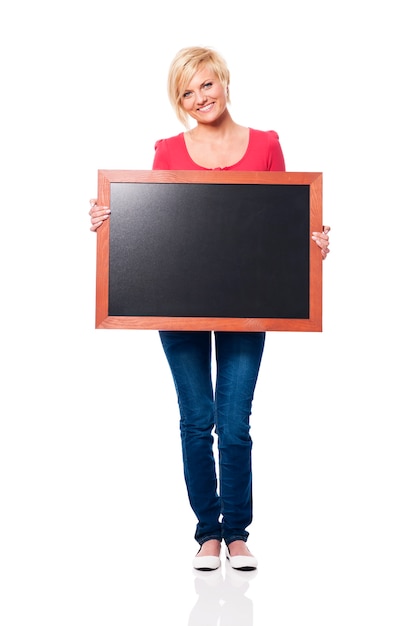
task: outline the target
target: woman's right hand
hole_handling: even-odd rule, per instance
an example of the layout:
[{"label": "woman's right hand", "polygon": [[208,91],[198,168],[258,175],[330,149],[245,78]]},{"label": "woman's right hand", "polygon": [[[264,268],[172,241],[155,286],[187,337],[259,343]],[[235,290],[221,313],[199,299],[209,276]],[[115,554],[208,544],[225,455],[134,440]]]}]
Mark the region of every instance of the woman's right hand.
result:
[{"label": "woman's right hand", "polygon": [[90,199],[90,209],[89,213],[91,220],[91,225],[90,230],[95,231],[102,225],[104,221],[110,217],[111,212],[108,206],[101,206],[97,205],[97,199]]}]

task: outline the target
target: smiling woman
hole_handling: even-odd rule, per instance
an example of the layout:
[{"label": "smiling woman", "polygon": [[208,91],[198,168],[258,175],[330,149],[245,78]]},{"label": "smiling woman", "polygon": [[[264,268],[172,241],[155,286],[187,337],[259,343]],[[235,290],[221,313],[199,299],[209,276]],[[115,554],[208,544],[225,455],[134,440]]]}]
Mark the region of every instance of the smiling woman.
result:
[{"label": "smiling woman", "polygon": [[[257,561],[247,548],[248,528],[252,521],[252,482],[250,418],[254,393],[265,342],[265,332],[191,331],[160,331],[160,337],[174,380],[180,411],[180,428],[185,478],[190,504],[197,518],[195,537],[201,548],[192,562],[195,568],[204,570],[220,568],[221,541],[226,543],[226,556],[233,568],[246,570],[257,568]],[[228,110],[230,75],[224,59],[211,48],[191,47],[180,50],[171,64],[168,79],[168,94],[176,114],[187,130],[173,137],[158,140],[155,145],[153,170],[231,170],[248,172],[285,171],[285,163],[277,132],[273,130],[258,130],[235,123]],[[91,230],[95,231],[110,215],[108,207],[99,206],[92,200],[91,217]],[[328,226],[323,231],[312,233],[312,237],[326,258],[328,250]],[[217,476],[213,447],[213,429],[218,435],[219,471]],[[213,389],[211,363],[213,338],[216,355],[216,384]],[[190,129],[190,120],[194,120],[195,126]]]},{"label": "smiling woman", "polygon": [[[205,92],[210,91],[215,83],[220,83],[226,104],[230,104],[229,90],[230,74],[226,62],[218,52],[208,48],[192,47],[180,50],[174,58],[170,67],[168,79],[168,93],[170,101],[179,120],[188,129],[189,123],[188,113],[193,105],[188,106],[187,100],[191,99],[194,90]],[[213,97],[213,92],[209,95]]]},{"label": "smiling woman", "polygon": [[[223,57],[211,50],[195,48],[181,50],[172,62],[169,76],[168,91],[178,117],[188,128],[190,118],[197,122],[197,126],[183,135],[188,153],[195,163],[206,169],[224,169],[238,163],[246,153],[249,142],[249,129],[235,124],[233,134],[219,133],[215,130],[231,119],[227,106],[230,102],[229,89],[229,71]],[[214,132],[209,135],[204,131],[212,128]],[[180,73],[181,68],[185,68],[185,75]],[[195,55],[189,60],[190,53]],[[281,169],[284,169],[283,158]]]}]

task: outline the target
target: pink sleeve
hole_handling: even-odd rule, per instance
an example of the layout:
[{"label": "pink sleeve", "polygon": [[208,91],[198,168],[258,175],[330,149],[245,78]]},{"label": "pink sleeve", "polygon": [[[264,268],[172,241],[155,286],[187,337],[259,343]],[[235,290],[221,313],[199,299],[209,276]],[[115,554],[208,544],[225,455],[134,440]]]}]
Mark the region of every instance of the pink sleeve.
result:
[{"label": "pink sleeve", "polygon": [[269,142],[269,154],[268,163],[270,171],[285,171],[285,162],[278,135],[275,131],[272,130],[268,132],[270,141]]},{"label": "pink sleeve", "polygon": [[166,170],[170,169],[169,162],[168,151],[166,145],[166,141],[162,139],[156,141],[155,146],[155,152],[153,164],[152,170]]}]

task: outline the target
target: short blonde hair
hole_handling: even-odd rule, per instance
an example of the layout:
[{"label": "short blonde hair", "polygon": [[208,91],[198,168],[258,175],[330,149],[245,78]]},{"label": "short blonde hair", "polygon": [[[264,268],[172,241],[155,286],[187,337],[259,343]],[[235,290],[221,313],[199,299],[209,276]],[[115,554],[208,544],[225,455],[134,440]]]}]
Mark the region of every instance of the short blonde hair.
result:
[{"label": "short blonde hair", "polygon": [[[221,55],[213,49],[208,47],[187,47],[180,50],[174,58],[170,66],[168,77],[168,93],[171,104],[180,122],[187,128],[189,127],[189,118],[182,105],[182,99],[184,91],[195,73],[204,66],[212,70],[224,87],[228,89],[230,77],[229,71],[225,61]],[[229,93],[227,93],[227,102],[230,103]]]}]

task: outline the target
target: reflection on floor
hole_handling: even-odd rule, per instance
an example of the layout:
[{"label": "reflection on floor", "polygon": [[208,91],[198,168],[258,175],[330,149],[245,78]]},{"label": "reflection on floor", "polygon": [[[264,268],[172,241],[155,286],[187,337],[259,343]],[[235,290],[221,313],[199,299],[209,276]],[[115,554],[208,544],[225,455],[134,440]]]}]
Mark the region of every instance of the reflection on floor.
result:
[{"label": "reflection on floor", "polygon": [[195,589],[198,596],[197,601],[190,614],[188,626],[235,626],[253,626],[253,609],[252,600],[245,595],[249,587],[250,581],[257,575],[257,571],[242,572],[233,569],[227,561],[223,568],[212,572],[200,572],[195,569]]}]

